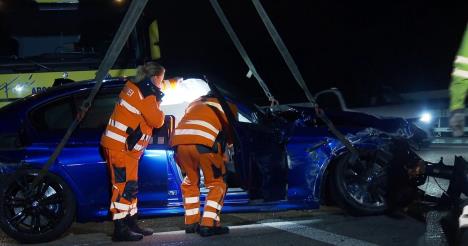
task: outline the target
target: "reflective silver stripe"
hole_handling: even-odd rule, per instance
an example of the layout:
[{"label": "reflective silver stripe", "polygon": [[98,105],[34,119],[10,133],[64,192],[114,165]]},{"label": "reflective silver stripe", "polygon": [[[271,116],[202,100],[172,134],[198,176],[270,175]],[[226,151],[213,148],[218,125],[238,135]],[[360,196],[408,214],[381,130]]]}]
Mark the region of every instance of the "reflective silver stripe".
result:
[{"label": "reflective silver stripe", "polygon": [[186,204],[191,204],[200,202],[199,201],[199,197],[188,197],[184,199]]},{"label": "reflective silver stripe", "polygon": [[195,208],[193,209],[188,209],[185,211],[185,215],[188,216],[199,214],[199,208]]},{"label": "reflective silver stripe", "polygon": [[139,115],[141,114],[139,110],[124,100],[122,99],[120,99],[120,105],[124,107],[131,112]]},{"label": "reflective silver stripe", "polygon": [[205,218],[209,218],[213,219],[217,221],[220,221],[218,214],[213,212],[206,211],[203,213],[203,217]]},{"label": "reflective silver stripe", "polygon": [[209,129],[215,133],[216,134],[220,133],[219,132],[219,130],[211,124],[208,122],[200,120],[189,120],[184,123],[186,124],[197,125],[205,127]]},{"label": "reflective silver stripe", "polygon": [[130,205],[117,202],[112,202],[110,208],[113,209],[113,208],[123,211],[127,211],[131,209],[131,206]]},{"label": "reflective silver stripe", "polygon": [[145,148],[141,145],[137,144],[136,144],[133,149],[137,151],[140,151]]},{"label": "reflective silver stripe", "polygon": [[111,119],[110,119],[108,124],[117,128],[120,130],[124,131],[124,133],[127,129],[129,127],[115,120]]},{"label": "reflective silver stripe", "polygon": [[131,209],[129,213],[131,217],[132,216],[135,215],[138,211],[137,207],[135,207]]},{"label": "reflective silver stripe", "polygon": [[464,64],[468,64],[468,57],[461,56],[457,56],[455,60],[455,63]]},{"label": "reflective silver stripe", "polygon": [[452,75],[464,78],[468,78],[468,71],[458,69],[454,69],[453,73],[452,74]]},{"label": "reflective silver stripe", "polygon": [[188,176],[186,176],[183,181],[183,184],[190,185],[191,185],[191,183],[189,179],[188,180]]},{"label": "reflective silver stripe", "polygon": [[218,210],[221,210],[222,208],[222,206],[216,202],[214,201],[208,200],[206,204],[206,206],[209,206],[214,208]]},{"label": "reflective silver stripe", "polygon": [[216,137],[211,134],[201,130],[191,129],[176,129],[174,135],[195,135],[203,137],[208,139],[212,141],[215,141]]},{"label": "reflective silver stripe", "polygon": [[143,134],[141,138],[139,139],[147,142],[150,140],[151,136],[149,135]]},{"label": "reflective silver stripe", "polygon": [[211,102],[206,102],[204,103],[212,106],[213,106],[217,108],[222,112],[224,113],[224,112],[220,104],[219,103]]},{"label": "reflective silver stripe", "polygon": [[106,130],[105,134],[106,136],[122,143],[125,143],[126,142],[126,138],[125,137],[118,134],[109,130]]},{"label": "reflective silver stripe", "polygon": [[116,220],[117,220],[125,218],[128,214],[128,212],[120,212],[122,213],[117,213],[113,214],[113,218],[111,219]]}]

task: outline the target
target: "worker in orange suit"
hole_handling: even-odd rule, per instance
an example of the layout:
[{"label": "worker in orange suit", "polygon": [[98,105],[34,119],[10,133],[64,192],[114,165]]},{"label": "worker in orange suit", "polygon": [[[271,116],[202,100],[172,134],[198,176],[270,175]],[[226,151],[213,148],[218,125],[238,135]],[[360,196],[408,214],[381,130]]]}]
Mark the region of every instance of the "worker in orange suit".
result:
[{"label": "worker in orange suit", "polygon": [[[185,229],[186,233],[193,233],[197,232],[202,236],[208,236],[229,233],[229,228],[220,225],[220,213],[223,206],[224,198],[227,190],[227,186],[224,181],[223,177],[226,172],[224,161],[224,152],[227,144],[232,144],[232,136],[227,118],[218,100],[213,96],[207,95],[201,97],[190,104],[187,108],[184,116],[178,124],[170,142],[171,146],[175,149],[175,157],[178,164],[182,170],[186,175],[181,186],[182,193],[184,201],[185,217]],[[200,192],[199,188],[200,174],[199,169],[203,172],[205,185],[209,190],[205,203],[203,214],[200,219]],[[237,116],[237,109],[234,104],[229,104],[232,112]]]},{"label": "worker in orange suit", "polygon": [[137,224],[137,205],[138,179],[138,164],[140,158],[151,138],[153,128],[160,128],[164,123],[164,114],[160,109],[160,105],[163,94],[160,89],[165,73],[165,69],[157,63],[152,61],[139,66],[134,81],[127,81],[119,96],[119,101],[117,102],[106,129],[102,136],[101,141],[110,172],[112,187],[112,193],[110,209],[114,223],[113,241],[140,241],[144,236],[153,234],[153,230],[146,228],[140,228]]}]

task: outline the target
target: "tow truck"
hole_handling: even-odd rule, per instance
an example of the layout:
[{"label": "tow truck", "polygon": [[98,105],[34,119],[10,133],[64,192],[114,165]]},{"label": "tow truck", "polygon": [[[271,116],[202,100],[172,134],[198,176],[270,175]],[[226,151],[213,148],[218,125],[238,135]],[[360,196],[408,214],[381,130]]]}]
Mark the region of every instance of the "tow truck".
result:
[{"label": "tow truck", "polygon": [[[4,21],[3,29],[0,27],[0,70],[0,108],[20,98],[33,94],[40,93],[53,86],[76,81],[80,81],[93,79],[100,63],[117,29],[119,21],[123,16],[130,1],[100,1],[56,0],[32,0],[30,1],[10,1],[2,2],[0,14]],[[145,60],[157,60],[161,57],[159,45],[159,33],[157,20],[150,17],[141,19],[133,30],[116,63],[108,73],[108,77],[126,77],[135,75],[135,66]],[[92,25],[96,28],[91,29],[88,25]]]}]

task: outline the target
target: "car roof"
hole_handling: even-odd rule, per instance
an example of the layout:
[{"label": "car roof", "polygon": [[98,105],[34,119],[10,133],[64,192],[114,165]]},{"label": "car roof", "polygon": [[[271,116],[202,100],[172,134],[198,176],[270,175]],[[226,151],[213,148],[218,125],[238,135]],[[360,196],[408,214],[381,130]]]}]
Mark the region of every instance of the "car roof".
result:
[{"label": "car roof", "polygon": [[[48,98],[54,97],[69,93],[75,91],[86,89],[90,89],[96,84],[96,80],[87,80],[61,85],[49,88],[45,91],[37,94],[27,96],[23,98],[17,100],[7,105],[0,109],[0,112],[5,112],[5,111],[21,109],[25,105]],[[106,88],[119,87],[123,86],[126,80],[125,78],[112,78],[104,80],[102,84],[101,88]]]}]

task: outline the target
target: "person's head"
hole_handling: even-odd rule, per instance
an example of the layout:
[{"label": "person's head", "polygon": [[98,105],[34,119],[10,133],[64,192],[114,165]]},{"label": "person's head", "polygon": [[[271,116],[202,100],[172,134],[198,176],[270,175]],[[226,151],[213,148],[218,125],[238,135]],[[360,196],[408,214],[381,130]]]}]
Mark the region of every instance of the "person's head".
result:
[{"label": "person's head", "polygon": [[165,72],[165,68],[156,62],[152,61],[148,61],[150,62],[147,62],[143,65],[138,66],[135,78],[135,83],[138,83],[144,80],[149,79],[150,79],[153,84],[159,88],[161,88],[162,80],[163,82]]}]

